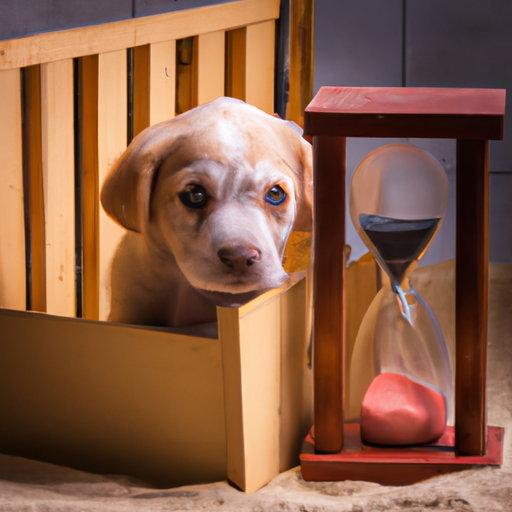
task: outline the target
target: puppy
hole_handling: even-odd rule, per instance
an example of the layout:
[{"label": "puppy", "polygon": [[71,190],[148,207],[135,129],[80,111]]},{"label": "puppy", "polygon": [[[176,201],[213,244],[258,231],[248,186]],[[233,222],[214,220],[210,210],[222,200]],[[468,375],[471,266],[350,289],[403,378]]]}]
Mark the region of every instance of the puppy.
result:
[{"label": "puppy", "polygon": [[311,231],[312,178],[310,145],[287,124],[241,101],[229,98],[221,98],[191,110],[167,122],[148,128],[137,136],[113,167],[102,188],[101,201],[107,214],[128,231],[114,255],[111,272],[111,309],[108,321],[176,327],[216,321],[216,305],[238,306],[273,288],[281,286],[288,277],[282,266],[282,258],[290,230]]}]

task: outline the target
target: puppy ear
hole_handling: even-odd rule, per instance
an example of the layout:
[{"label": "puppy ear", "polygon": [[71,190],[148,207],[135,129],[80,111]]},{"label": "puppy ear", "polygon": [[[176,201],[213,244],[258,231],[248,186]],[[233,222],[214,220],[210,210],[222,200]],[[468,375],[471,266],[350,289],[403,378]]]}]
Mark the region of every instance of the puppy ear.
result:
[{"label": "puppy ear", "polygon": [[299,150],[302,167],[302,174],[299,181],[298,201],[296,218],[292,227],[292,231],[301,232],[312,232],[313,226],[313,182],[312,159],[312,146],[306,141],[301,138]]},{"label": "puppy ear", "polygon": [[168,152],[172,142],[160,136],[160,132],[167,131],[170,121],[146,129],[133,139],[130,145],[112,167],[109,174],[103,184],[101,192],[101,202],[106,213],[115,221],[126,229],[139,232],[143,231],[149,222],[149,210],[150,198],[153,184],[158,168]]}]

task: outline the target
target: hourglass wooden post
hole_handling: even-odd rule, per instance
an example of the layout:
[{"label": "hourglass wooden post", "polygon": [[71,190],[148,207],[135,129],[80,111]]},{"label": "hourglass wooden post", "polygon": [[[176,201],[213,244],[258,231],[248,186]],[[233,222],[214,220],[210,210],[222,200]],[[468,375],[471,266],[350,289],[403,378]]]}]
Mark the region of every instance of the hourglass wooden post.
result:
[{"label": "hourglass wooden post", "polygon": [[[303,477],[309,480],[361,479],[390,484],[410,483],[437,474],[462,469],[474,464],[501,465],[503,428],[486,426],[486,392],[488,265],[488,140],[502,140],[505,103],[505,90],[462,89],[322,87],[305,112],[305,134],[313,137],[315,185],[314,360],[315,412],[314,427],[304,444],[301,459]],[[358,426],[344,424],[344,331],[345,149],[346,137],[453,138],[457,141],[456,297],[455,431],[438,442],[444,447],[391,448],[363,447],[358,438]]]}]

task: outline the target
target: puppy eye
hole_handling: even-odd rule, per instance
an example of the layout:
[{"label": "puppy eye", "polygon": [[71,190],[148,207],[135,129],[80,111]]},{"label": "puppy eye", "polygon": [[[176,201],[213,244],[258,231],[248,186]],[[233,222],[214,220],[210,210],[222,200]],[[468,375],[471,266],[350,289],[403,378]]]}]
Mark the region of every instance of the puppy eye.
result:
[{"label": "puppy eye", "polygon": [[182,203],[187,207],[193,209],[199,209],[203,208],[206,204],[208,200],[208,196],[205,189],[199,185],[193,185],[192,187],[178,195]]},{"label": "puppy eye", "polygon": [[273,206],[279,206],[283,204],[287,198],[287,194],[280,185],[274,185],[267,193],[265,199],[267,203]]}]

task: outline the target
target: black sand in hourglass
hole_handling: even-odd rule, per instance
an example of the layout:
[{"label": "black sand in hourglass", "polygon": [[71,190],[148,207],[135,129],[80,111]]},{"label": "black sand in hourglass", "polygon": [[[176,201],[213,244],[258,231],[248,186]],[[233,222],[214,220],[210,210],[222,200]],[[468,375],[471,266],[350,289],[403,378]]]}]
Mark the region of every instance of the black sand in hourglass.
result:
[{"label": "black sand in hourglass", "polygon": [[361,226],[379,254],[387,272],[397,283],[401,282],[408,268],[421,254],[435,233],[441,218],[436,218],[417,220],[406,220],[368,214],[360,214],[359,219]]}]

